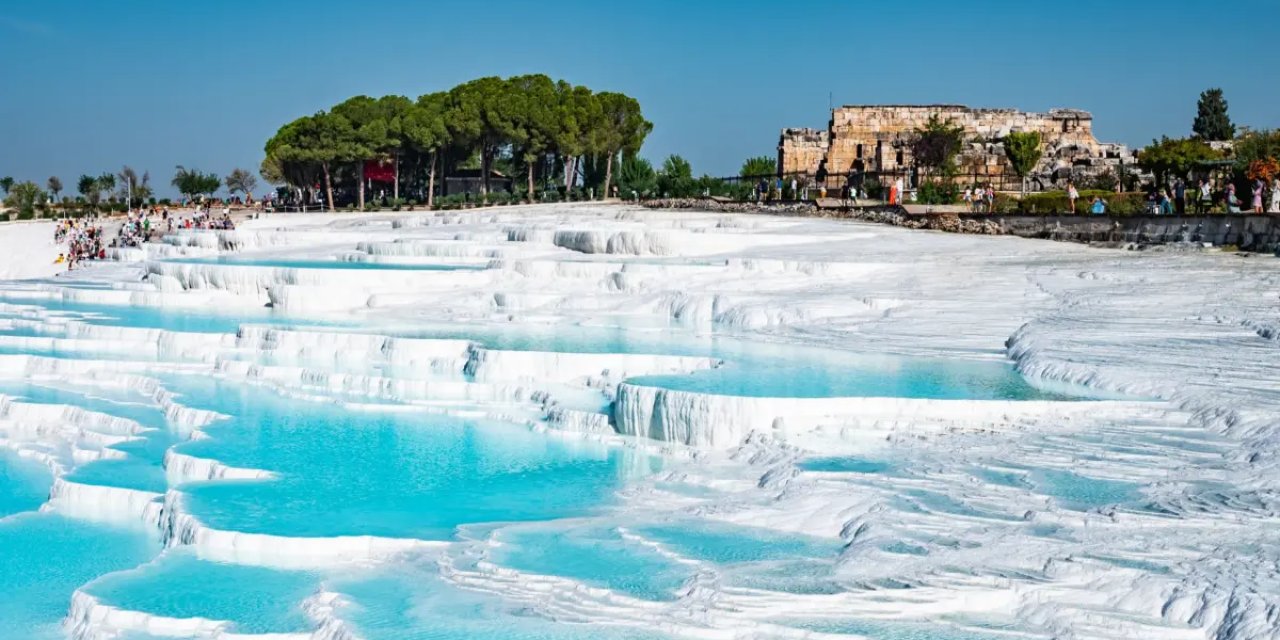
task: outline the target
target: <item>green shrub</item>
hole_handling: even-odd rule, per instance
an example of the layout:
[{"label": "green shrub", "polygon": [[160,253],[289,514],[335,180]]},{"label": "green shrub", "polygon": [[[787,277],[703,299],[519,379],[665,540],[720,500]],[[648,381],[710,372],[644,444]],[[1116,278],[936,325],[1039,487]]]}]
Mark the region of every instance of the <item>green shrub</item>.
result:
[{"label": "green shrub", "polygon": [[959,194],[959,189],[956,184],[948,182],[943,183],[935,182],[926,182],[919,186],[917,194],[917,201],[924,204],[947,205],[957,202]]},{"label": "green shrub", "polygon": [[437,208],[447,210],[460,208],[462,204],[466,201],[466,194],[453,194],[436,198],[435,203]]},{"label": "green shrub", "polygon": [[1016,214],[1021,213],[1020,207],[1021,203],[1018,199],[1007,197],[998,197],[994,202],[994,212],[998,214]]},{"label": "green shrub", "polygon": [[1134,215],[1144,213],[1146,208],[1145,195],[1141,193],[1127,192],[1128,193],[1114,194],[1109,201],[1108,212],[1115,215]]},{"label": "green shrub", "polygon": [[[1025,194],[1017,203],[1017,209],[1019,213],[1041,215],[1070,212],[1069,199],[1064,191],[1048,191],[1046,192]],[[1081,192],[1081,198],[1076,202],[1080,206],[1087,207],[1087,203],[1092,200],[1092,196],[1085,197],[1085,192]]]},{"label": "green shrub", "polygon": [[[1141,193],[1119,193],[1103,190],[1080,190],[1076,206],[1076,214],[1088,214],[1094,198],[1100,196],[1107,204],[1107,213],[1114,215],[1129,215],[1140,214],[1145,211],[1145,195]],[[1070,204],[1065,191],[1049,191],[1029,194],[1014,204],[1013,211],[1024,214],[1041,215],[1066,214],[1070,212]],[[999,205],[998,211],[1005,211]]]}]

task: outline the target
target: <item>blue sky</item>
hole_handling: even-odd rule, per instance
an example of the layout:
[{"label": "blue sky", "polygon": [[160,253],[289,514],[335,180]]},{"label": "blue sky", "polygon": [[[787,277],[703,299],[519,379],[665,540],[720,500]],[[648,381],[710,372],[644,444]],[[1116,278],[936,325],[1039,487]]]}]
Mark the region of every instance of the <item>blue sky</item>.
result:
[{"label": "blue sky", "polygon": [[339,1],[7,0],[0,4],[0,53],[5,83],[0,102],[0,174],[43,182],[57,174],[70,189],[79,174],[118,170],[123,163],[150,172],[163,193],[177,163],[224,175],[237,165],[256,171],[264,142],[282,123],[358,94],[415,96],[480,76],[540,72],[596,89],[626,92],[638,98],[655,127],[643,154],[655,160],[675,152],[688,157],[697,173],[732,175],[746,156],[774,153],[780,127],[826,125],[829,94],[835,103],[950,103],[1035,110],[1069,106],[1093,111],[1098,138],[1140,145],[1161,134],[1186,135],[1202,88],[1222,86],[1236,124],[1280,127],[1280,72],[1276,71],[1275,29],[1280,28],[1280,0],[1147,0],[1043,2],[1005,0],[844,2],[664,1]]}]

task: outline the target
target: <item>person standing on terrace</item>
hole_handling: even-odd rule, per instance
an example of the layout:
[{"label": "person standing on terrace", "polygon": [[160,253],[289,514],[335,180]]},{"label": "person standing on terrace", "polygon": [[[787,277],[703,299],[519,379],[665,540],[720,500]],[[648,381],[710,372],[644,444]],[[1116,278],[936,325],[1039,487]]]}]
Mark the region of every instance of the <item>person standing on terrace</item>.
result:
[{"label": "person standing on terrace", "polygon": [[1239,213],[1241,212],[1239,199],[1237,198],[1234,184],[1228,184],[1226,188],[1225,197],[1228,213]]}]

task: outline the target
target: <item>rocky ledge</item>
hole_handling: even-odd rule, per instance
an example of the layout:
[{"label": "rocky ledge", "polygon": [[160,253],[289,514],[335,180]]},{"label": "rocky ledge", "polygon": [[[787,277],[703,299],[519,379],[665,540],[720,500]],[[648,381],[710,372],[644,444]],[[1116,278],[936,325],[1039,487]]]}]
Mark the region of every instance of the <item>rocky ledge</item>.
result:
[{"label": "rocky ledge", "polygon": [[649,208],[660,209],[678,209],[733,213],[752,213],[778,215],[833,217],[825,214],[812,202],[785,203],[756,203],[721,200],[713,198],[667,198],[641,201],[641,205]]},{"label": "rocky ledge", "polygon": [[733,213],[751,213],[775,215],[849,219],[886,224],[914,229],[934,230],[947,232],[992,235],[1000,235],[1004,232],[998,223],[985,220],[966,219],[956,215],[939,215],[913,216],[904,214],[900,208],[895,206],[871,207],[851,210],[847,209],[820,208],[813,202],[771,204],[728,201],[706,198],[671,198],[645,201],[641,205],[656,209],[681,209]]}]

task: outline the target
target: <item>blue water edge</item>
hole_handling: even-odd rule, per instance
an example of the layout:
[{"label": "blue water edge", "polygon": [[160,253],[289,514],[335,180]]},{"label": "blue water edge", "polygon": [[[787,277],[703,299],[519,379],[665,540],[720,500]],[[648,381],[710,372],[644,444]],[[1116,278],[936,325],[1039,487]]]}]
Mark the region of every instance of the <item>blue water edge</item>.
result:
[{"label": "blue water edge", "polygon": [[230,623],[231,631],[245,634],[310,632],[315,627],[302,608],[304,600],[313,595],[321,578],[311,572],[278,570],[258,567],[219,563],[200,559],[188,547],[169,550],[152,562],[131,570],[110,574],[87,585],[83,590],[105,604],[126,610],[173,618],[202,618]]},{"label": "blue water edge", "polygon": [[703,370],[686,375],[640,376],[627,381],[633,384],[708,394],[755,397],[822,398],[827,397],[884,397],[982,400],[1030,400],[1059,399],[1063,397],[1038,390],[1026,382],[1009,363],[997,361],[957,361],[938,359],[886,357],[867,358],[849,354],[844,358],[830,356],[819,358],[747,358],[729,362],[720,368]]},{"label": "blue water edge", "polygon": [[73,592],[82,585],[102,575],[134,567],[147,561],[159,552],[159,544],[155,536],[138,527],[118,526],[86,522],[51,513],[25,513],[0,520],[0,594],[0,640],[50,640],[66,638],[60,624],[67,613]]},{"label": "blue water edge", "polygon": [[628,449],[539,433],[518,425],[453,418],[436,414],[345,410],[331,405],[289,401],[268,391],[188,378],[176,386],[184,403],[233,416],[206,429],[211,438],[179,445],[176,450],[198,457],[213,458],[231,466],[272,471],[280,477],[265,481],[219,482],[186,486],[188,509],[202,521],[217,529],[295,536],[366,535],[441,540],[450,538],[457,526],[476,522],[541,520],[587,514],[611,501],[618,487],[661,468],[661,459]]}]

